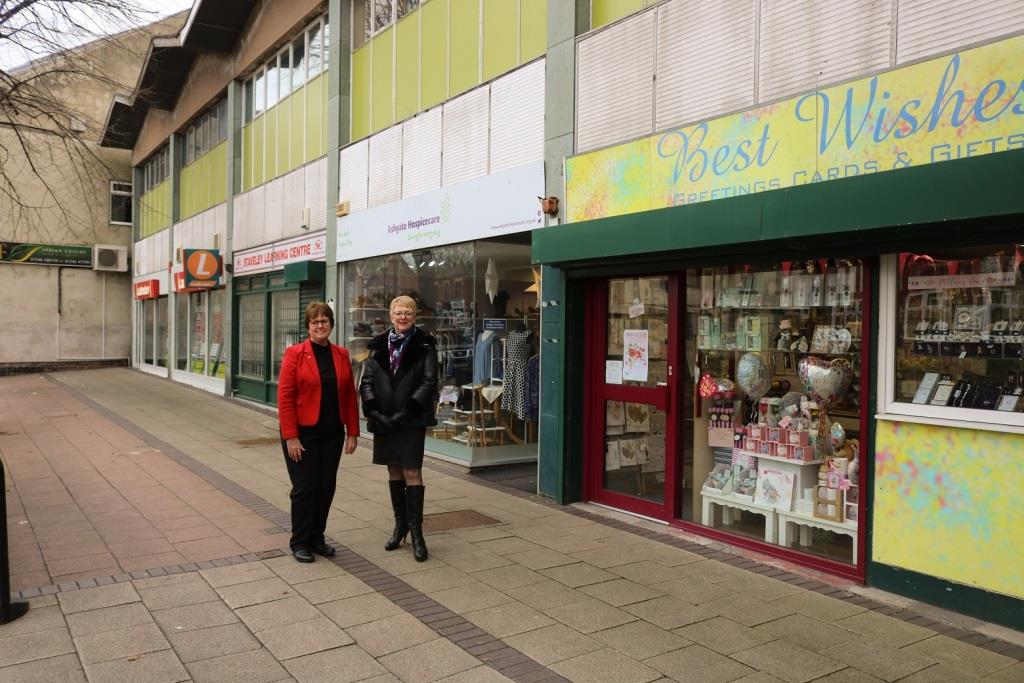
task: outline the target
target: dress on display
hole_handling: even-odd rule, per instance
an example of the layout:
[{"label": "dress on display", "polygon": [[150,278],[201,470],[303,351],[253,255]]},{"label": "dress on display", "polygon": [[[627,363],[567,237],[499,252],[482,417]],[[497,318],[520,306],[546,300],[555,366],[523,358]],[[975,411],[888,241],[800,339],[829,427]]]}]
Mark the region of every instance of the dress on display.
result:
[{"label": "dress on display", "polygon": [[525,330],[510,332],[506,338],[505,345],[506,362],[504,384],[506,389],[502,395],[502,409],[514,414],[521,420],[526,419],[527,412],[526,387],[527,368],[530,351],[530,330]]}]

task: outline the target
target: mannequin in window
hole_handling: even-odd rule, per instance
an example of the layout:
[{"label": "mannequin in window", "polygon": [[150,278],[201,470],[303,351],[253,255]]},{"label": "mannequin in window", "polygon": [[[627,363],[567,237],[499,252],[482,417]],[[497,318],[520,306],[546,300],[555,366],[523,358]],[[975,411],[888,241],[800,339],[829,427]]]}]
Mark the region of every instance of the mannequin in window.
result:
[{"label": "mannequin in window", "polygon": [[473,384],[484,384],[490,381],[492,375],[491,364],[491,354],[492,346],[498,337],[493,330],[484,330],[478,336],[476,341],[474,350],[473,379]]},{"label": "mannequin in window", "polygon": [[505,357],[505,375],[504,380],[505,390],[502,396],[502,409],[514,414],[521,420],[525,420],[527,413],[527,400],[526,396],[528,363],[531,352],[531,331],[524,327],[510,332],[506,338]]}]

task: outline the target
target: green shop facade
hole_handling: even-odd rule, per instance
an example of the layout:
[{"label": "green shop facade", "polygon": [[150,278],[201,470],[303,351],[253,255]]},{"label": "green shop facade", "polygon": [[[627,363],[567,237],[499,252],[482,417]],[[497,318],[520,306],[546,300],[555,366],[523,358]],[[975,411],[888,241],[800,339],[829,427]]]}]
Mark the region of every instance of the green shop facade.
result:
[{"label": "green shop facade", "polygon": [[565,224],[532,233],[532,261],[543,267],[539,489],[562,503],[586,500],[1018,628],[1024,626],[1024,577],[1017,566],[1024,553],[1018,492],[1024,484],[1024,229],[1024,136],[1019,132],[1024,106],[1024,40],[1020,36],[777,103],[572,157],[565,160]]}]

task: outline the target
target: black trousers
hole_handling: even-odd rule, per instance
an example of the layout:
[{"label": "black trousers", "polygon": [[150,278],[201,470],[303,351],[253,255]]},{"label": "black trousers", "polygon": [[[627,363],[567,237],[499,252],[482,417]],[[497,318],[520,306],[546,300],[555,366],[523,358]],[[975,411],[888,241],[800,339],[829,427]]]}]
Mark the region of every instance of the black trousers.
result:
[{"label": "black trousers", "polygon": [[292,533],[290,544],[291,550],[310,549],[324,542],[324,533],[332,501],[335,494],[337,475],[345,439],[344,430],[335,434],[310,436],[300,435],[300,441],[305,449],[298,463],[288,457],[286,444],[282,439],[282,447],[292,487],[290,495],[291,503]]}]

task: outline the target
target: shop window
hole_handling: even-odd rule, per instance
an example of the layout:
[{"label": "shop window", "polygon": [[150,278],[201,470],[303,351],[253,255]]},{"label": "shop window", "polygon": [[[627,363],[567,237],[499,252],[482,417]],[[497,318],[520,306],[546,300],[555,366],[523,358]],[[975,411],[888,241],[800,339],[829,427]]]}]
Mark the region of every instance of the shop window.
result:
[{"label": "shop window", "polygon": [[239,361],[238,370],[240,376],[258,379],[264,379],[265,342],[264,295],[260,294],[247,294],[240,297],[238,305],[239,315],[238,327],[239,351]]},{"label": "shop window", "polygon": [[156,300],[150,299],[143,302],[144,316],[144,328],[142,358],[144,364],[154,365],[154,350],[156,310]]},{"label": "shop window", "polygon": [[169,339],[168,296],[160,296],[156,301],[156,327],[155,332],[156,338],[155,363],[160,367],[168,367],[169,360]]},{"label": "shop window", "polygon": [[506,242],[484,241],[424,249],[347,263],[345,291],[350,302],[343,337],[353,359],[355,375],[368,354],[366,343],[390,327],[388,305],[399,293],[411,296],[418,302],[417,325],[437,338],[439,355],[438,426],[430,432],[437,448],[442,441],[454,447],[522,449],[524,456],[536,455],[536,429],[539,389],[539,316],[538,307],[539,272],[530,267],[530,249],[527,235],[525,240]]},{"label": "shop window", "polygon": [[185,293],[177,293],[175,299],[175,369],[184,370],[188,369],[189,348],[188,344],[189,336],[189,296]]},{"label": "shop window", "polygon": [[124,225],[132,225],[132,184],[123,182],[112,181],[110,185],[110,221],[113,224]]},{"label": "shop window", "polygon": [[892,336],[886,345],[894,349],[891,376],[885,379],[887,390],[886,412],[998,424],[1024,424],[1024,360],[1021,353],[1024,348],[1024,246],[1013,243],[981,247],[930,250],[926,253],[903,253],[886,258],[885,279],[895,299],[892,324],[883,327],[883,337]]},{"label": "shop window", "polygon": [[300,309],[299,292],[295,290],[271,292],[271,308],[272,312],[271,341],[272,374],[271,381],[277,381],[284,353],[287,347],[299,342],[303,332],[302,323],[302,313]]},{"label": "shop window", "polygon": [[686,289],[688,382],[683,397],[693,405],[684,416],[689,433],[683,440],[683,518],[707,526],[846,563],[855,563],[862,507],[860,465],[863,421],[861,358],[864,348],[864,300],[862,266],[857,259],[822,259],[763,266],[747,265],[688,271]]}]

